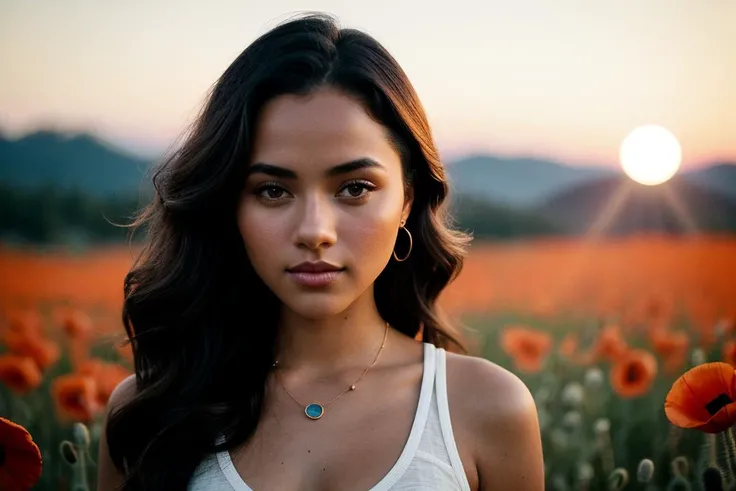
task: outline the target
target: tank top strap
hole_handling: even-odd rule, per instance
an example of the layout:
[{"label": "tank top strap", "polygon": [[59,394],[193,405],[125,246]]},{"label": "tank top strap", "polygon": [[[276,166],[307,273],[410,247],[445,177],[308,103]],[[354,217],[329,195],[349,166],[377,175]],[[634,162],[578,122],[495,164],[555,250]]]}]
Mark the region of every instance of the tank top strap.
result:
[{"label": "tank top strap", "polygon": [[471,491],[468,482],[455,440],[451,421],[447,388],[446,361],[446,351],[442,348],[436,348],[436,381],[435,391],[441,430],[443,438],[451,463],[453,470],[458,481],[464,491]]}]

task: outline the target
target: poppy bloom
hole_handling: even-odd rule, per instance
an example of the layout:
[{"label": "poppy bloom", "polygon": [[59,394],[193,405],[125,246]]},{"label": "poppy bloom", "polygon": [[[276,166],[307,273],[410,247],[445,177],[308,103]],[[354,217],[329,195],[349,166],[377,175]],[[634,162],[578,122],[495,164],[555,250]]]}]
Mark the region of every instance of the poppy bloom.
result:
[{"label": "poppy bloom", "polygon": [[25,491],[31,489],[40,479],[42,468],[42,459],[40,451],[25,428],[7,419],[0,417],[0,489],[8,491]]},{"label": "poppy bloom", "polygon": [[692,428],[708,433],[719,433],[728,429],[736,422],[736,396],[734,367],[727,363],[719,362],[713,362],[696,366],[683,374],[672,386],[665,400],[665,413],[670,422],[674,425],[681,428]]},{"label": "poppy bloom", "polygon": [[673,373],[679,369],[687,360],[687,356],[690,342],[687,334],[683,331],[671,331],[664,328],[655,328],[650,333],[650,340],[655,351],[662,356],[664,363],[664,370],[668,373]]},{"label": "poppy bloom", "polygon": [[56,324],[60,325],[65,332],[71,339],[86,338],[90,337],[94,332],[94,326],[88,314],[82,310],[76,309],[70,309],[59,309],[54,312],[54,319]]},{"label": "poppy bloom", "polygon": [[553,340],[549,333],[543,331],[535,330],[522,326],[509,326],[502,331],[501,344],[506,353],[513,358],[514,362],[519,369],[528,372],[538,372],[542,367],[544,361],[551,350],[553,345]]},{"label": "poppy bloom", "polygon": [[41,333],[42,329],[43,320],[40,314],[34,310],[26,309],[28,310],[14,310],[6,313],[5,316],[9,330],[19,333],[33,334],[37,335]]},{"label": "poppy bloom", "polygon": [[132,373],[128,370],[121,366],[113,363],[107,363],[95,358],[91,358],[83,362],[78,369],[78,373],[92,377],[95,379],[97,390],[97,400],[98,404],[103,406],[107,404],[112,393],[116,386]]},{"label": "poppy bloom", "polygon": [[638,397],[649,391],[657,373],[657,362],[655,357],[650,352],[640,349],[631,349],[617,361],[612,365],[610,373],[610,381],[614,391],[622,398],[629,398]]},{"label": "poppy bloom", "polygon": [[593,353],[595,358],[610,361],[615,361],[623,356],[629,349],[627,344],[622,335],[619,325],[610,325],[601,329],[595,344]]},{"label": "poppy bloom", "polygon": [[54,398],[58,415],[62,420],[70,420],[82,422],[89,422],[102,408],[98,401],[98,390],[96,382],[94,378],[90,376],[72,373],[60,376],[55,379],[52,385],[52,391]]},{"label": "poppy bloom", "polygon": [[9,330],[2,335],[2,340],[10,351],[14,354],[18,355],[31,357],[42,371],[56,362],[60,357],[60,348],[52,341],[44,338],[40,335],[29,332],[21,332]]},{"label": "poppy bloom", "polygon": [[4,384],[17,394],[22,395],[34,389],[40,385],[42,380],[42,375],[38,367],[32,358],[12,355],[0,355],[0,383]]}]

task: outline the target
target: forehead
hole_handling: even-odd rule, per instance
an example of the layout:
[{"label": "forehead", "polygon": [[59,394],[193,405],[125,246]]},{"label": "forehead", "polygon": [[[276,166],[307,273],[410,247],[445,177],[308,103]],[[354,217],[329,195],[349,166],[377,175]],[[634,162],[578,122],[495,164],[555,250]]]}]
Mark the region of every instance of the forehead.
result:
[{"label": "forehead", "polygon": [[254,136],[252,161],[265,162],[292,167],[321,167],[334,165],[360,158],[371,158],[387,165],[392,161],[398,161],[398,155],[391,144],[386,129],[371,118],[362,104],[355,98],[334,89],[324,88],[305,96],[289,95],[280,96],[267,103],[259,118]]}]

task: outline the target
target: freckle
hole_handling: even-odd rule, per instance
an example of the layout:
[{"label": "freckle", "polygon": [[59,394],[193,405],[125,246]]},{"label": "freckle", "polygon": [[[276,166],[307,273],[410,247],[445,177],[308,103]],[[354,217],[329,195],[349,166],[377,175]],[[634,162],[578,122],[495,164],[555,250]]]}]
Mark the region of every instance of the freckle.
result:
[{"label": "freckle", "polygon": [[284,463],[282,460],[281,465],[284,465]]}]

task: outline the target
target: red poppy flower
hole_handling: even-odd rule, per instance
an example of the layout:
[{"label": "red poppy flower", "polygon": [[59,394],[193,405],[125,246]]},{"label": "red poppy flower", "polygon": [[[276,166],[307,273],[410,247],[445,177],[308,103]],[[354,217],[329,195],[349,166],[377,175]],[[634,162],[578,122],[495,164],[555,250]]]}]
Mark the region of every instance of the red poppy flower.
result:
[{"label": "red poppy flower", "polygon": [[42,469],[42,459],[40,451],[25,428],[7,419],[0,417],[0,489],[7,491],[26,491],[32,488],[40,478]]},{"label": "red poppy flower", "polygon": [[599,333],[595,344],[593,348],[594,357],[600,360],[611,361],[617,361],[627,352],[629,348],[622,334],[621,329],[618,325],[609,325],[602,328]]},{"label": "red poppy flower", "polygon": [[112,393],[116,386],[132,373],[120,365],[112,363],[107,363],[99,359],[92,358],[84,361],[79,367],[78,373],[84,375],[92,377],[95,379],[97,390],[97,400],[99,405],[106,406]]},{"label": "red poppy flower", "polygon": [[12,390],[20,395],[22,395],[38,387],[42,381],[42,374],[32,358],[12,355],[0,355],[0,382],[6,385]]},{"label": "red poppy flower", "polygon": [[670,422],[674,425],[683,428],[692,428],[708,433],[719,433],[731,427],[736,421],[736,390],[734,386],[736,379],[733,366],[727,363],[719,362],[701,364],[686,372],[674,383],[665,400],[665,413]]},{"label": "red poppy flower", "polygon": [[91,376],[72,373],[57,377],[52,384],[52,392],[55,402],[58,416],[63,420],[69,420],[83,422],[88,422],[92,420],[102,408],[98,400],[97,385],[95,379]]},{"label": "red poppy flower", "polygon": [[529,328],[525,326],[507,326],[503,331],[501,335],[501,346],[513,360],[517,368],[525,372],[534,373],[542,369],[544,361],[551,350],[553,345],[553,341],[551,335],[546,332]]},{"label": "red poppy flower", "polygon": [[651,387],[657,374],[657,362],[655,357],[648,351],[641,349],[632,349],[627,352],[617,361],[612,365],[610,373],[610,380],[612,387],[616,394],[623,398],[639,397],[647,393]]}]

